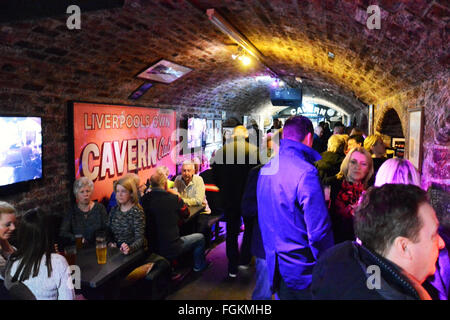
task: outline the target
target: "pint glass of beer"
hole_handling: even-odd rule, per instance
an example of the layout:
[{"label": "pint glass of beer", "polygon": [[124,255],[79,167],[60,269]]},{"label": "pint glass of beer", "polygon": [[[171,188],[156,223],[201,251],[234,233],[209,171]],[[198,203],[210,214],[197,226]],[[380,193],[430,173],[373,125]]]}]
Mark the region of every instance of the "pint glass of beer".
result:
[{"label": "pint glass of beer", "polygon": [[77,249],[81,249],[83,247],[82,238],[83,240],[83,235],[81,234],[76,234],[75,237],[76,243],[76,247]]},{"label": "pint glass of beer", "polygon": [[75,265],[76,263],[76,252],[77,254],[76,246],[68,246],[64,248],[64,255],[69,265]]},{"label": "pint glass of beer", "polygon": [[106,236],[102,234],[98,234],[96,237],[96,250],[97,260],[98,264],[106,264],[107,250],[107,245]]}]

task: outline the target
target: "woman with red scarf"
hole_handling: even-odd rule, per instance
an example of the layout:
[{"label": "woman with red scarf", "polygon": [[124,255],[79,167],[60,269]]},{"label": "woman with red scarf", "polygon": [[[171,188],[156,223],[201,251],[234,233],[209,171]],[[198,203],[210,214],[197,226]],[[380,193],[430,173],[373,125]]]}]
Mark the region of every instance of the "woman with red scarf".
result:
[{"label": "woman with red scarf", "polygon": [[354,210],[362,193],[366,190],[368,181],[373,176],[373,162],[369,152],[362,147],[356,147],[347,154],[340,167],[340,171],[337,175],[327,179],[326,184],[330,186],[330,194],[329,211],[332,222],[335,244],[347,240],[354,240],[353,221]]}]

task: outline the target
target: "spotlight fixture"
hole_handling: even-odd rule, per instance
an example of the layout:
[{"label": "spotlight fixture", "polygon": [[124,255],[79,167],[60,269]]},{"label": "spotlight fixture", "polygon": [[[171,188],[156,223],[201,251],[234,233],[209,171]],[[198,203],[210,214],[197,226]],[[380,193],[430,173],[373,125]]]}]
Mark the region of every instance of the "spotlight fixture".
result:
[{"label": "spotlight fixture", "polygon": [[251,62],[251,61],[250,57],[247,56],[245,52],[244,53],[242,47],[238,47],[237,52],[236,54],[232,54],[232,59],[235,60],[237,59],[242,62],[243,65],[246,66],[250,64]]},{"label": "spotlight fixture", "polygon": [[227,21],[214,9],[207,9],[207,14],[210,21],[224,33],[227,35],[241,47],[249,54],[262,62],[263,58],[262,55],[256,47],[249,41],[235,28]]},{"label": "spotlight fixture", "polygon": [[242,65],[247,66],[251,63],[251,59],[247,56],[243,55],[245,56],[242,56],[238,59],[244,64]]},{"label": "spotlight fixture", "polygon": [[[206,13],[210,21],[225,34],[227,35],[252,57],[261,62],[274,77],[279,78],[279,75],[266,64],[264,60],[264,57],[258,49],[243,35],[213,8],[207,9]],[[251,60],[245,59],[248,63]]]}]

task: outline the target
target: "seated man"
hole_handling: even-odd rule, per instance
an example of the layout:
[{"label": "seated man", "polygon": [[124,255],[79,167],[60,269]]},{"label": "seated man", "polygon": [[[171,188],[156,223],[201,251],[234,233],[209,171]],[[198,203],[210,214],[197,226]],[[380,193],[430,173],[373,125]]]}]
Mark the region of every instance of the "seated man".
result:
[{"label": "seated man", "polygon": [[312,292],[314,299],[378,299],[392,300],[431,299],[429,293],[421,286],[427,277],[434,274],[436,269],[435,265],[440,250],[444,247],[444,243],[438,232],[439,224],[435,212],[427,200],[425,191],[414,185],[387,184],[380,187],[370,189],[363,197],[362,201],[356,210],[354,223],[356,235],[360,241],[354,242],[347,241],[331,248],[320,258],[313,271]]},{"label": "seated man", "polygon": [[142,200],[142,204],[146,217],[146,236],[150,244],[150,249],[154,252],[164,257],[169,260],[173,260],[188,251],[193,250],[194,262],[194,271],[198,272],[204,270],[207,265],[205,259],[205,243],[204,236],[199,233],[195,233],[180,237],[179,227],[178,223],[180,219],[187,217],[189,213],[184,203],[179,197],[168,192],[165,189],[167,177],[158,170],[150,177],[152,191],[145,194]]},{"label": "seated man", "polygon": [[205,186],[203,180],[199,175],[195,175],[195,166],[194,162],[188,160],[183,162],[182,169],[182,174],[176,177],[174,182],[174,186],[178,191],[178,193],[183,200],[186,205],[191,206],[199,206],[206,205],[205,190]]},{"label": "seated man", "polygon": [[208,224],[209,218],[211,211],[206,200],[204,179],[195,173],[195,162],[187,160],[183,162],[181,175],[177,176],[174,182],[174,187],[179,192],[169,191],[170,193],[176,194],[180,197],[188,207],[201,206],[205,206],[205,209],[201,211],[199,216],[195,220],[195,224],[194,230],[203,234],[208,239],[207,243],[209,244],[209,234],[210,232]]}]

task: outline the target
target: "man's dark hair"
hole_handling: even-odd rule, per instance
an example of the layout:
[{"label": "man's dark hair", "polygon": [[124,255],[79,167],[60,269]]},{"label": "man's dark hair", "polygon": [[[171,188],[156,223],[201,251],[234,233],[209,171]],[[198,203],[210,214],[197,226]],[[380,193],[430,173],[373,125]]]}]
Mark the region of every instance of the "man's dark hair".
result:
[{"label": "man's dark hair", "polygon": [[351,135],[348,139],[348,140],[353,139],[362,146],[364,145],[364,137],[361,135]]},{"label": "man's dark hair", "polygon": [[294,116],[286,120],[283,130],[283,138],[302,142],[307,135],[309,133],[313,134],[314,131],[312,122],[306,117],[302,116]]},{"label": "man's dark hair", "polygon": [[341,122],[336,122],[333,127],[333,128],[340,127],[345,127],[343,123]]},{"label": "man's dark hair", "polygon": [[361,240],[363,245],[381,255],[385,255],[395,239],[400,236],[405,237],[414,242],[418,242],[419,232],[422,226],[422,222],[418,214],[418,208],[420,204],[428,201],[426,192],[420,188],[414,185],[396,184],[386,184],[380,187],[371,187],[365,194],[355,212],[354,223],[355,235]]}]

